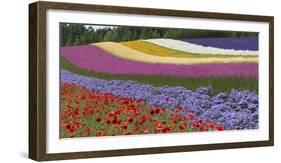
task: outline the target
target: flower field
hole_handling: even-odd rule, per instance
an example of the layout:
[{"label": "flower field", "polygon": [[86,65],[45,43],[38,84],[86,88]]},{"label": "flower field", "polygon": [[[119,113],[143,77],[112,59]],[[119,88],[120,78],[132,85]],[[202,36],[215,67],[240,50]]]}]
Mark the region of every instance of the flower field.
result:
[{"label": "flower field", "polygon": [[[121,39],[116,41],[108,40],[109,36],[113,38],[118,38],[110,33],[103,40],[84,45],[66,46],[61,47],[60,52],[60,138],[128,135],[147,134],[161,134],[170,133],[257,129],[259,128],[258,75],[258,60],[259,53],[257,45],[257,37],[233,38],[189,38],[185,39],[163,38],[154,33],[155,37],[145,39],[125,40]],[[112,28],[106,30],[116,30]]]},{"label": "flower field", "polygon": [[[121,42],[121,44],[122,44],[138,51],[140,51],[144,53],[152,55],[156,55],[164,57],[171,57],[190,58],[204,58],[209,57],[207,58],[214,57],[218,58],[221,57],[221,58],[234,57],[238,55],[234,55],[226,54],[228,55],[222,54],[224,55],[205,54],[201,54],[195,53],[197,54],[185,52],[171,49],[156,45],[157,44],[150,43],[147,41],[129,41],[127,42]],[[241,57],[254,57],[252,56],[246,56],[241,55]]]},{"label": "flower field", "polygon": [[113,95],[112,93],[102,93],[94,91],[90,91],[82,86],[77,86],[73,84],[69,84],[63,83],[61,86],[61,113],[60,117],[61,123],[61,130],[60,134],[62,138],[69,137],[102,136],[128,135],[137,134],[150,134],[165,133],[180,132],[203,131],[209,131],[216,130],[220,131],[225,130],[223,126],[218,124],[200,120],[195,116],[187,111],[182,109],[180,106],[174,107],[172,112],[164,107],[151,107],[144,102],[143,100]]},{"label": "flower field", "polygon": [[128,47],[123,45],[119,43],[111,42],[104,42],[100,43],[96,43],[92,45],[102,49],[107,52],[117,57],[128,60],[133,61],[143,62],[146,63],[152,63],[173,64],[196,64],[217,63],[238,63],[257,62],[257,58],[255,57],[225,57],[210,57],[206,58],[196,57],[191,57],[178,59],[177,57],[164,57],[156,55],[152,55],[141,52]]},{"label": "flower field", "polygon": [[[199,88],[195,91],[188,90],[182,87],[170,87],[166,86],[158,87],[154,87],[148,84],[140,84],[136,82],[128,80],[129,81],[117,80],[105,80],[96,78],[77,75],[68,71],[61,71],[61,81],[64,83],[73,84],[79,86],[84,86],[87,90],[91,90],[94,92],[111,93],[117,96],[128,98],[138,99],[146,102],[146,104],[152,107],[162,107],[173,110],[176,107],[181,106],[182,109],[197,116],[201,119],[214,123],[216,122],[223,123],[226,129],[234,129],[257,128],[258,98],[257,94],[254,92],[246,90],[244,91],[232,90],[228,93],[220,93],[212,96],[212,88],[208,87],[202,88],[204,87]],[[230,118],[232,116],[235,118]]]},{"label": "flower field", "polygon": [[61,68],[72,72],[78,74],[90,77],[96,77],[101,79],[110,80],[130,80],[135,81],[139,83],[149,84],[157,87],[165,85],[170,86],[181,86],[191,90],[195,90],[199,87],[207,87],[212,86],[214,93],[218,93],[231,90],[232,89],[247,90],[258,91],[258,83],[256,77],[228,77],[224,76],[220,77],[189,77],[161,75],[148,75],[130,74],[124,75],[108,73],[101,72],[97,72],[92,70],[81,68],[71,63],[63,57],[61,57],[60,62]]},{"label": "flower field", "polygon": [[249,55],[252,56],[256,56],[258,55],[258,51],[246,50],[242,50],[226,49],[199,45],[190,43],[185,41],[169,39],[150,39],[148,40],[143,40],[160,46],[161,46],[172,49],[190,53],[208,54],[212,54],[217,55],[217,54],[228,55],[240,55],[245,56]]},{"label": "flower field", "polygon": [[[256,62],[242,63],[224,63],[216,64],[218,63],[202,64],[172,64],[166,63],[158,64],[148,63],[137,61],[133,61],[124,57],[119,57],[93,45],[84,45],[78,46],[66,47],[62,48],[62,56],[67,59],[70,63],[82,68],[93,71],[114,74],[126,75],[130,74],[149,75],[178,76],[191,77],[209,77],[214,76],[218,77],[220,76],[229,77],[233,76],[238,77],[257,77],[258,65]],[[117,47],[113,53],[123,53],[123,51],[119,51]],[[181,62],[181,58],[174,58],[174,60]],[[209,62],[210,58],[205,58],[206,62]],[[167,60],[167,57],[161,57],[166,60]],[[144,60],[148,58],[142,57]],[[198,58],[201,60],[203,58]],[[239,61],[239,57],[237,61]]]},{"label": "flower field", "polygon": [[185,39],[181,40],[184,41],[195,44],[203,46],[221,48],[225,49],[244,50],[248,50],[257,51],[258,49],[258,37],[241,37],[239,38],[203,38],[189,39]]}]

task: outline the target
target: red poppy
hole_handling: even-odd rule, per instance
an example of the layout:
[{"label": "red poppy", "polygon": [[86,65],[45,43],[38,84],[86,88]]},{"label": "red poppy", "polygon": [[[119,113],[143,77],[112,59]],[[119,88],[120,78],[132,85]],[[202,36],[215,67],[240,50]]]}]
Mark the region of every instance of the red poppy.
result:
[{"label": "red poppy", "polygon": [[101,122],[103,120],[101,118],[97,118],[96,121],[97,122]]},{"label": "red poppy", "polygon": [[185,121],[186,120],[185,117],[182,117],[178,118],[178,121]]},{"label": "red poppy", "polygon": [[220,125],[218,125],[217,127],[216,125],[216,130],[221,131],[225,130],[224,129],[224,127]]},{"label": "red poppy", "polygon": [[112,122],[114,124],[118,124],[122,121],[117,117],[114,117],[114,121],[113,119]]},{"label": "red poppy", "polygon": [[76,130],[77,130],[83,127],[81,126],[83,125],[77,124],[72,127]]},{"label": "red poppy", "polygon": [[172,122],[176,124],[177,122],[178,124],[178,121],[173,119],[172,121],[171,119]]},{"label": "red poppy", "polygon": [[162,132],[165,133],[169,132],[170,128],[168,127],[166,127],[162,129]]},{"label": "red poppy", "polygon": [[185,128],[185,126],[181,125],[179,127],[180,130],[184,130]]},{"label": "red poppy", "polygon": [[132,135],[132,132],[126,132],[125,135]]},{"label": "red poppy", "polygon": [[161,124],[165,125],[166,123],[166,121],[162,121]]},{"label": "red poppy", "polygon": [[214,129],[215,127],[215,125],[211,123],[208,124],[209,128]]},{"label": "red poppy", "polygon": [[83,95],[79,98],[83,100],[87,98],[85,97],[87,96]]},{"label": "red poppy", "polygon": [[98,132],[94,135],[99,136],[103,136],[103,133],[102,132]]},{"label": "red poppy", "polygon": [[110,117],[111,116],[115,116],[115,112],[114,111],[110,111],[112,112],[109,112]]},{"label": "red poppy", "polygon": [[81,103],[77,100],[75,100],[75,103],[78,105]]},{"label": "red poppy", "polygon": [[163,123],[157,121],[156,120],[155,125],[157,128],[161,128],[162,124]]},{"label": "red poppy", "polygon": [[123,125],[119,127],[121,128],[119,129],[127,129],[127,125]]},{"label": "red poppy", "polygon": [[84,116],[88,114],[86,113],[88,112],[84,111],[82,113]]},{"label": "red poppy", "polygon": [[108,118],[106,121],[107,124],[110,124],[111,122]]},{"label": "red poppy", "polygon": [[143,101],[139,99],[135,101],[138,103],[141,103]]},{"label": "red poppy", "polygon": [[139,129],[141,128],[137,127],[132,130],[136,132],[139,131],[141,130]]},{"label": "red poppy", "polygon": [[189,119],[192,119],[190,120],[195,119],[195,116],[193,114],[189,113],[188,115]]},{"label": "red poppy", "polygon": [[128,122],[133,123],[134,121],[134,119],[133,118],[129,118],[128,121]]},{"label": "red poppy", "polygon": [[156,114],[159,114],[160,113],[160,109],[158,107],[155,111]]},{"label": "red poppy", "polygon": [[150,112],[151,115],[154,115],[155,113],[154,109],[153,111],[152,109]]},{"label": "red poppy", "polygon": [[113,113],[116,115],[121,113],[121,110],[117,110]]}]

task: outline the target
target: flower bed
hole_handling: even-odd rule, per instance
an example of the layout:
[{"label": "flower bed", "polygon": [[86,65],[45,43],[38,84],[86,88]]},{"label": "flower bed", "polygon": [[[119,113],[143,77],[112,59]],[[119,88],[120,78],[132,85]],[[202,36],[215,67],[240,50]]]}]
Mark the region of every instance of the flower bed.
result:
[{"label": "flower bed", "polygon": [[[165,133],[180,132],[203,131],[208,131],[215,130],[220,131],[224,130],[224,127],[216,123],[205,122],[199,119],[191,113],[185,112],[186,116],[178,113],[183,109],[180,107],[175,107],[172,113],[163,107],[151,107],[147,105],[145,101],[132,98],[126,98],[114,95],[111,93],[102,93],[88,90],[81,86],[77,86],[73,84],[61,83],[60,118],[61,125],[60,136],[61,138],[94,136],[109,136],[122,135],[145,134],[154,134]],[[191,126],[189,120],[193,122]]]},{"label": "flower bed", "polygon": [[217,122],[223,125],[225,129],[229,130],[232,129],[254,129],[258,128],[258,95],[254,92],[247,90],[231,90],[229,93],[223,92],[216,95],[212,95],[212,88],[199,88],[195,91],[188,90],[182,87],[170,87],[164,86],[160,87],[156,87],[146,84],[141,84],[131,81],[113,80],[109,81],[96,78],[83,76],[74,74],[68,71],[62,70],[61,73],[61,81],[64,83],[68,83],[83,86],[89,90],[92,90],[93,92],[110,93],[114,95],[129,98],[139,99],[147,102],[150,107],[164,107],[168,109],[172,109],[179,106],[203,120],[215,123]]},{"label": "flower bed", "polygon": [[[228,63],[240,63],[257,62],[259,58],[255,57],[243,57],[239,56],[231,57],[221,57],[221,54],[218,58],[217,55],[213,55],[213,57],[204,57],[203,58],[201,54],[192,54],[193,57],[186,58],[181,58],[181,59],[174,57],[170,57],[166,56],[166,57],[155,55],[148,54],[131,48],[127,46],[125,46],[119,43],[111,42],[99,42],[101,43],[96,43],[92,44],[92,45],[102,49],[112,55],[122,59],[127,60],[146,63],[148,64],[151,63],[167,64],[188,65],[197,64],[201,64]],[[195,56],[198,55],[198,57]]]},{"label": "flower bed", "polygon": [[135,74],[121,75],[108,73],[98,72],[91,70],[84,69],[77,66],[68,62],[64,57],[61,57],[60,60],[61,69],[64,69],[80,75],[108,80],[130,80],[145,84],[149,84],[157,87],[165,85],[172,86],[181,86],[187,89],[191,90],[195,90],[200,87],[210,87],[214,88],[214,93],[218,93],[227,91],[228,93],[232,89],[242,90],[246,89],[258,92],[258,81],[256,77],[219,77],[213,76],[215,77],[205,77],[199,78],[189,77],[173,76],[151,75]]},{"label": "flower bed", "polygon": [[112,74],[135,75],[157,75],[170,76],[193,77],[258,77],[258,63],[238,63],[216,64],[181,65],[173,64],[157,64],[145,63],[134,61],[128,60],[114,56],[107,52],[103,50],[92,45],[84,45],[82,46],[64,47],[61,51],[63,57],[64,57],[71,63],[81,68],[98,72],[104,72]]},{"label": "flower bed", "polygon": [[181,40],[183,41],[194,44],[201,45],[207,47],[213,47],[225,49],[244,50],[248,50],[257,51],[258,49],[258,37],[235,37],[233,38],[205,38],[185,39]]},{"label": "flower bed", "polygon": [[[139,41],[135,41],[121,42],[121,44],[136,50],[147,54],[159,56],[164,57],[168,57],[187,58],[215,58],[213,57],[220,58],[224,58],[237,57],[237,55],[233,55],[225,54],[221,55],[207,54],[196,54],[184,52],[166,48],[161,46],[144,41],[143,41],[137,40]],[[242,56],[245,57],[249,57],[249,56]]]},{"label": "flower bed", "polygon": [[256,56],[258,55],[258,51],[246,50],[242,50],[226,49],[210,47],[207,47],[179,40],[167,39],[150,39],[146,40],[143,40],[160,46],[176,50],[191,53],[208,54],[212,54],[219,55],[217,54],[227,55],[225,54],[232,55],[251,56]]}]

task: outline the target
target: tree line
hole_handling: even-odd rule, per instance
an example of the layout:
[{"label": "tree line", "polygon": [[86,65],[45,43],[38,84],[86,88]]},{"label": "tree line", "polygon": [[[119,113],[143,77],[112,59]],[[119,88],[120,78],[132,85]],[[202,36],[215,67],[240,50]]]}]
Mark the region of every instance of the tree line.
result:
[{"label": "tree line", "polygon": [[175,39],[196,38],[221,37],[251,37],[259,35],[253,32],[245,32],[223,31],[202,30],[188,29],[162,28],[148,27],[136,27],[122,26],[110,27],[110,26],[103,28],[95,29],[91,26],[86,27],[85,25],[81,24],[74,24],[60,23],[60,45],[63,46],[77,45],[86,44],[105,41],[111,41],[118,42],[136,40],[142,39],[165,38]]}]

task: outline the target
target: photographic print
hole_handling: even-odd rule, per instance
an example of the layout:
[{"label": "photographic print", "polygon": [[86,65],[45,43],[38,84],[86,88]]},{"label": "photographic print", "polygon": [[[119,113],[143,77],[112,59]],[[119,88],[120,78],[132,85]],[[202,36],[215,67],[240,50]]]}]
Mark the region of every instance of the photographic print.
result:
[{"label": "photographic print", "polygon": [[84,158],[148,154],[195,151],[251,147],[274,146],[274,16],[247,15],[226,13],[216,13],[200,11],[191,11],[83,4],[39,1],[29,5],[29,158],[40,161],[47,160],[76,159]]},{"label": "photographic print", "polygon": [[159,134],[197,132],[224,132],[228,130],[255,130],[259,128],[259,101],[258,86],[259,36],[258,32],[236,31],[207,30],[176,28],[100,25],[90,24],[60,23],[60,132],[60,138],[137,135],[142,134]]}]

